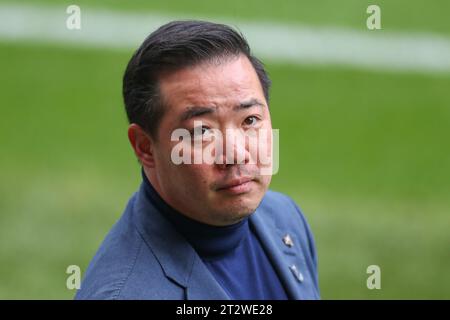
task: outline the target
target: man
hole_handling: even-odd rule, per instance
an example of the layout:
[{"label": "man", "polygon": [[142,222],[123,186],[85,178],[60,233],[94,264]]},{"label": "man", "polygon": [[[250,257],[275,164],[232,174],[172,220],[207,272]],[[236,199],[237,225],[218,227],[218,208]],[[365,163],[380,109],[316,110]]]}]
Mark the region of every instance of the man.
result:
[{"label": "man", "polygon": [[[268,101],[270,81],[261,62],[251,55],[248,44],[242,36],[228,26],[200,21],[175,21],[161,27],[150,35],[135,53],[128,64],[123,81],[123,93],[129,123],[128,138],[142,167],[143,181],[139,190],[130,200],[123,215],[107,236],[90,265],[76,298],[83,299],[319,299],[316,252],[312,235],[301,211],[289,197],[268,190],[272,174],[267,170],[267,162],[255,160],[256,153],[251,150],[251,141],[259,141],[258,148],[272,144],[272,137],[249,140],[250,132],[272,131]],[[212,162],[196,156],[198,150],[212,157]]]}]

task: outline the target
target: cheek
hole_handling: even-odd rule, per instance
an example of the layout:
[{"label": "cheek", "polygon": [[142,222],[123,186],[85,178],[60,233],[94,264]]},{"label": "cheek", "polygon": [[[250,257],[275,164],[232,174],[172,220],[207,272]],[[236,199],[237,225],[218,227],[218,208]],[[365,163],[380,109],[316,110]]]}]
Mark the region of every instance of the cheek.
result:
[{"label": "cheek", "polygon": [[176,166],[174,168],[177,173],[177,181],[173,182],[176,183],[183,182],[187,186],[189,186],[190,193],[199,193],[200,190],[204,192],[208,190],[211,183],[212,177],[212,173],[211,166],[207,165],[183,164]]},{"label": "cheek", "polygon": [[194,180],[198,183],[206,184],[210,182],[212,177],[212,165],[200,164],[198,165],[186,165],[186,170],[188,170],[189,171],[191,175],[193,180]]},{"label": "cheek", "polygon": [[[272,147],[272,142],[276,143],[277,139],[275,135],[273,138],[272,134],[276,135],[278,133],[273,131],[270,125],[259,128],[258,135],[257,139],[253,140],[256,146],[250,149],[250,153],[253,159],[257,159],[257,166],[261,168],[263,167],[267,167],[271,164],[272,160],[273,148]],[[276,147],[275,144],[273,147]]]},{"label": "cheek", "polygon": [[267,189],[271,181],[272,177],[271,175],[265,175],[263,176],[262,176],[261,180],[263,188],[263,189]]}]

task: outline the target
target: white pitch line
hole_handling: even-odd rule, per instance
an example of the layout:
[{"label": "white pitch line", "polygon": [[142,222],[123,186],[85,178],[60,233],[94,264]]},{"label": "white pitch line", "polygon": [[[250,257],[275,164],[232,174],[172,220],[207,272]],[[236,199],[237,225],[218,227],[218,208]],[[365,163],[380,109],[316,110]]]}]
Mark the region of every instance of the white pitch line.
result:
[{"label": "white pitch line", "polygon": [[[239,28],[246,37],[256,55],[264,60],[301,64],[323,64],[345,65],[359,68],[394,71],[445,72],[450,72],[450,39],[439,35],[422,33],[395,33],[382,30],[370,31],[360,31],[344,28],[316,27],[297,25],[290,25],[271,22],[244,22],[223,18],[206,18],[210,20],[229,24]],[[202,17],[184,16],[173,16],[148,13],[128,13],[87,8],[81,7],[81,30],[67,30],[66,25],[67,14],[64,6],[55,7],[24,5],[10,5],[0,4],[0,39],[15,41],[47,42],[68,45],[120,49],[132,49],[137,47],[149,33],[164,23],[176,19],[202,19]]]}]

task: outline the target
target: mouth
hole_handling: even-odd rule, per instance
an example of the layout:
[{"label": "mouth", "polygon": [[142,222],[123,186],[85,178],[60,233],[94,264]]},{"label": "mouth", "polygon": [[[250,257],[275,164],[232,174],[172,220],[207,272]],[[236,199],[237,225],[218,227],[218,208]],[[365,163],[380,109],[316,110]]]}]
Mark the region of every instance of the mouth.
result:
[{"label": "mouth", "polygon": [[241,178],[237,178],[230,181],[220,186],[217,190],[217,191],[224,192],[232,194],[240,194],[250,192],[252,188],[252,184],[254,183],[254,179],[250,177],[243,177]]}]

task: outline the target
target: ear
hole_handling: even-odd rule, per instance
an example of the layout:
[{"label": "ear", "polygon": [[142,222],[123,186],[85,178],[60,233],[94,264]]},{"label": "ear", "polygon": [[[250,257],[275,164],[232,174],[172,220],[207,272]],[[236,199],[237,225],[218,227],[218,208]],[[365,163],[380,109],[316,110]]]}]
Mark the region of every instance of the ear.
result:
[{"label": "ear", "polygon": [[145,132],[138,124],[132,123],[128,129],[128,137],[131,145],[137,157],[143,166],[153,168],[155,165],[153,150],[154,150],[154,142],[150,135]]}]

